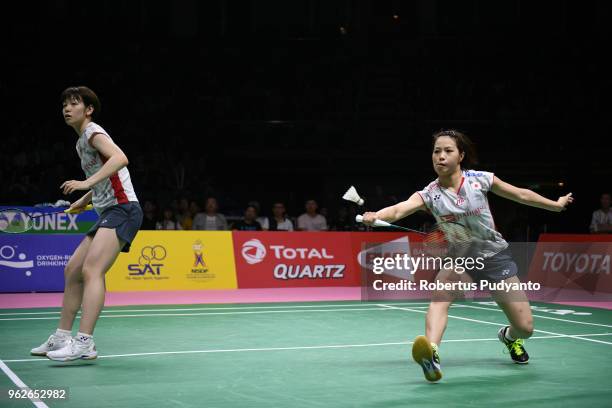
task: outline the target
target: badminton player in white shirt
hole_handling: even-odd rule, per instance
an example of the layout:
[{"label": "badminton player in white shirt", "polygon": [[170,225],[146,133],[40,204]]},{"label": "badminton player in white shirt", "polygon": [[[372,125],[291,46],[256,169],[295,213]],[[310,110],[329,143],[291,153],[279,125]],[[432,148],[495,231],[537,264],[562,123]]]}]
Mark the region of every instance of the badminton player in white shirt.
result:
[{"label": "badminton player in white shirt", "polygon": [[[85,208],[91,201],[100,218],[82,240],[65,268],[65,285],[62,310],[57,330],[43,344],[31,350],[31,354],[44,356],[57,361],[68,361],[80,359],[96,359],[97,353],[93,338],[93,331],[105,300],[105,274],[110,268],[120,252],[127,252],[142,222],[143,214],[138,202],[127,168],[128,158],[101,126],[93,122],[100,112],[100,102],[95,93],[89,88],[81,86],[68,88],[62,93],[61,99],[63,103],[62,113],[66,124],[73,128],[78,136],[76,148],[86,180],[66,180],[60,187],[65,195],[80,190],[88,192],[72,204],[70,210],[77,212]],[[78,310],[82,311],[77,335],[72,338],[72,327]]]},{"label": "badminton player in white shirt", "polygon": [[[476,159],[473,145],[467,136],[457,130],[444,130],[433,134],[432,164],[438,178],[420,191],[413,194],[408,200],[375,212],[368,212],[363,215],[363,222],[371,226],[377,219],[393,223],[420,210],[429,211],[438,222],[451,221],[457,222],[469,229],[477,244],[475,253],[470,254],[484,258],[484,268],[467,270],[465,275],[450,269],[441,269],[435,280],[444,283],[451,282],[485,280],[491,282],[519,283],[516,264],[511,258],[507,243],[496,229],[486,195],[490,191],[495,194],[522,204],[556,212],[563,211],[573,200],[571,192],[554,202],[530,190],[516,187],[499,179],[492,172],[470,170]],[[447,325],[448,310],[457,293],[437,291],[432,294],[432,298],[426,318],[426,336],[418,336],[413,345],[413,358],[422,368],[427,381],[437,381],[442,378],[439,353],[440,342]],[[533,334],[533,321],[529,302],[524,291],[491,291],[491,295],[505,314],[509,324],[498,331],[498,338],[507,347],[514,363],[527,364],[529,357],[522,342]]]}]

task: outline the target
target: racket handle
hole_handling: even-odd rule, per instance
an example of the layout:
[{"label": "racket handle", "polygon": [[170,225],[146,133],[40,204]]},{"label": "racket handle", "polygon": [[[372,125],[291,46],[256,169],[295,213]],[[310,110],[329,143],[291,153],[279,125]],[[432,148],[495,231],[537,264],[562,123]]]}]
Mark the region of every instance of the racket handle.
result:
[{"label": "racket handle", "polygon": [[[372,226],[379,227],[389,227],[392,225],[391,224],[385,221],[376,219]],[[363,221],[363,216],[361,215],[357,215],[355,218],[356,222],[362,223]]]},{"label": "racket handle", "polygon": [[89,210],[93,209],[93,205],[91,204],[87,204],[82,210],[78,210],[74,209],[75,210],[66,209],[64,212],[68,214],[76,214]]}]

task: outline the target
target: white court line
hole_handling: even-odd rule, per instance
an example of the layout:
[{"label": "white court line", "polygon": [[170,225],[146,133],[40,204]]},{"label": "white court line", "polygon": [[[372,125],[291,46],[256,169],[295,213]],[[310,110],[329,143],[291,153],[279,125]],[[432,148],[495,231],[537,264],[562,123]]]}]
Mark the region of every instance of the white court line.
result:
[{"label": "white court line", "polygon": [[[554,335],[571,338],[598,343],[612,345],[612,342],[608,342],[594,339],[584,338],[580,337],[576,335],[568,335],[547,331],[536,329],[533,331],[546,334]],[[507,326],[507,323],[497,323],[481,320],[455,316],[449,314],[448,317],[451,318],[468,321],[485,324],[500,326]],[[399,310],[402,310],[420,313],[428,313],[421,310],[405,308],[391,306],[383,304],[379,304],[381,307]]]},{"label": "white court line", "polygon": [[[286,351],[297,350],[338,349],[347,348],[377,347],[401,345],[409,345],[413,343],[412,341],[403,341],[399,342],[374,343],[358,344],[323,345],[311,346],[299,346],[277,347],[255,348],[223,349],[198,350],[153,352],[124,354],[104,355],[98,356],[98,358],[111,358],[132,357],[145,356],[168,355],[201,354],[244,352]],[[455,339],[443,340],[443,343],[499,341],[497,337],[493,338]],[[30,358],[26,359],[8,359],[3,361],[12,363],[23,362],[51,362],[47,359],[43,358]],[[533,336],[528,340],[537,339],[545,339],[564,338],[569,336],[562,334],[539,336]],[[588,336],[610,336],[612,333],[598,333],[574,335],[575,337]]]},{"label": "white court line", "polygon": [[[539,315],[533,314],[534,317],[565,322],[601,327],[612,328],[612,325],[601,324],[599,323],[584,322],[565,319]],[[489,308],[482,306],[462,305],[465,307],[476,309],[488,310],[492,311],[503,312],[503,310],[499,309]]]},{"label": "white court line", "polygon": [[[32,390],[0,359],[0,368],[9,378],[16,386],[22,389],[29,391]],[[48,408],[48,405],[41,401],[37,401],[30,397],[30,401],[37,407],[44,408]]]},{"label": "white court line", "polygon": [[[136,309],[102,310],[101,313],[122,313],[126,312],[130,313],[134,312],[179,311],[215,310],[231,310],[254,309],[277,309],[310,308],[343,307],[361,307],[370,305],[374,307],[374,304],[369,302],[361,302],[359,303],[312,305],[300,305],[270,306],[247,306],[225,307],[211,307],[189,308],[172,308],[150,309]],[[53,314],[61,314],[60,310],[55,311],[39,312],[24,312],[0,313],[0,316],[38,315]],[[418,302],[409,302],[407,303],[395,303],[393,304],[406,305],[414,305],[416,306],[427,305],[430,303]]]},{"label": "white court line", "polygon": [[[176,316],[180,317],[189,316],[228,315],[259,314],[284,313],[302,313],[325,312],[341,312],[364,311],[380,311],[385,309],[378,307],[367,307],[369,308],[333,309],[283,310],[248,311],[233,312],[191,313],[160,313],[142,314],[110,315],[100,315],[99,318],[104,318],[145,317],[163,317]],[[35,317],[1,318],[0,321],[16,321],[39,320],[58,320],[57,315],[52,317]],[[425,308],[429,306],[416,306],[416,308]],[[80,315],[75,317],[80,319]]]}]

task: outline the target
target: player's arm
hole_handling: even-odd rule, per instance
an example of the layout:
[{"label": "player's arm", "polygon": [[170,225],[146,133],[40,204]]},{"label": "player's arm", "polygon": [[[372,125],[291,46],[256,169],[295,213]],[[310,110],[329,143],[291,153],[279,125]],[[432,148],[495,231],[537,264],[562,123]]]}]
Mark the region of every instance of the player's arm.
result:
[{"label": "player's arm", "polygon": [[71,204],[67,210],[67,212],[74,214],[77,214],[82,212],[86,210],[86,206],[92,201],[93,191],[94,190],[89,190],[88,192],[79,199],[75,201]]},{"label": "player's arm", "polygon": [[79,199],[71,204],[70,209],[75,209],[84,207],[90,203],[92,199],[93,194],[93,190],[89,190],[88,192]]},{"label": "player's arm", "polygon": [[103,156],[108,159],[100,169],[85,181],[70,180],[63,183],[61,187],[65,195],[77,190],[87,190],[116,173],[121,169],[129,164],[127,157],[124,153],[110,138],[106,137],[102,134],[95,134],[90,140],[91,145]]},{"label": "player's arm", "polygon": [[363,223],[367,225],[372,225],[377,219],[393,223],[398,220],[408,216],[419,210],[425,210],[426,208],[424,201],[418,193],[414,193],[408,200],[396,204],[382,209],[376,212],[367,212],[363,214]]},{"label": "player's arm", "polygon": [[573,202],[572,193],[562,196],[556,201],[551,200],[544,197],[531,190],[514,186],[499,179],[498,177],[494,176],[493,182],[490,190],[497,195],[529,206],[545,209],[550,211],[559,212],[565,210],[568,205]]}]

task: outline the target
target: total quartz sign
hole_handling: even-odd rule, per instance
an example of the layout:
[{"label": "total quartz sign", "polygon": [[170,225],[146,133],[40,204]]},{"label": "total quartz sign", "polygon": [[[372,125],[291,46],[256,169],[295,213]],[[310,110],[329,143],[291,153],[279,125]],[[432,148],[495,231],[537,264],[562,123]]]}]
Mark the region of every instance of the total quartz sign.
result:
[{"label": "total quartz sign", "polygon": [[360,286],[359,271],[354,268],[352,259],[350,234],[329,232],[320,233],[312,232],[233,232],[234,252],[239,288],[311,287],[340,286]]}]

